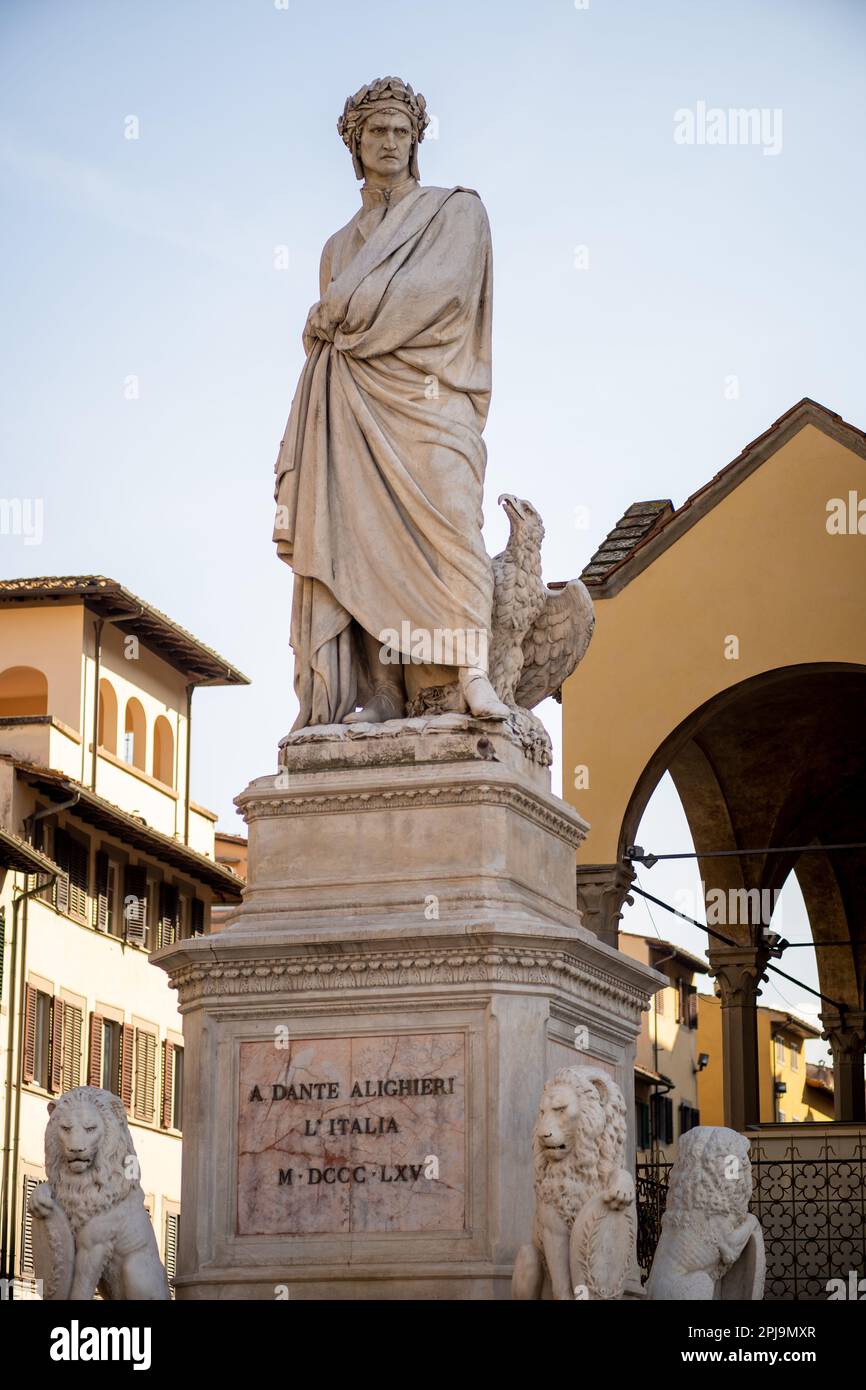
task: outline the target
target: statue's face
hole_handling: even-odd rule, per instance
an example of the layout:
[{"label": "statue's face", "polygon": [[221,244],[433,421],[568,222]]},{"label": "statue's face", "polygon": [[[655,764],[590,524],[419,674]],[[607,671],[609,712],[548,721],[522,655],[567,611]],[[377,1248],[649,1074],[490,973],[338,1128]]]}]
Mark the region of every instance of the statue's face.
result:
[{"label": "statue's face", "polygon": [[83,1172],[93,1163],[104,1132],[104,1126],[100,1114],[93,1106],[66,1107],[58,1118],[58,1125],[63,1153],[66,1164],[73,1173]]},{"label": "statue's face", "polygon": [[578,1105],[577,1098],[572,1088],[564,1085],[555,1085],[545,1090],[542,1099],[538,1122],[538,1132],[541,1144],[548,1161],[558,1162],[567,1157],[570,1148],[569,1137],[578,1117]]},{"label": "statue's face", "polygon": [[366,176],[373,174],[396,180],[394,176],[407,177],[412,143],[412,129],[407,116],[399,113],[375,113],[368,117],[361,129],[359,144],[359,154]]}]

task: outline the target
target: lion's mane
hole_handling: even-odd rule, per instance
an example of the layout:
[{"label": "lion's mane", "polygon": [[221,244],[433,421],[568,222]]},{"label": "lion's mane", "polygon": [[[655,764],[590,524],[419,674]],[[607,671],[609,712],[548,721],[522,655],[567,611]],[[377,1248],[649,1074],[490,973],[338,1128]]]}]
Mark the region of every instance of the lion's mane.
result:
[{"label": "lion's mane", "polygon": [[[687,1132],[679,1140],[677,1161],[670,1176],[666,1208],[669,1224],[676,1225],[679,1217],[696,1211],[734,1216],[742,1220],[747,1215],[752,1186],[751,1166],[748,1160],[749,1142],[744,1136],[724,1127],[699,1127]],[[730,1163],[732,1158],[737,1160],[738,1167],[732,1175]]]},{"label": "lion's mane", "polygon": [[604,1125],[599,1135],[580,1125],[580,1118],[570,1128],[570,1151],[561,1161],[551,1161],[541,1141],[540,1114],[533,1131],[533,1163],[536,1203],[553,1206],[570,1227],[579,1211],[592,1196],[606,1187],[615,1172],[623,1166],[627,1132],[625,1101],[619,1087],[599,1068],[566,1067],[558,1071],[545,1087],[541,1103],[554,1087],[569,1086],[583,1110],[600,1103],[604,1114]]},{"label": "lion's mane", "polygon": [[[96,1214],[114,1207],[140,1185],[137,1178],[126,1177],[126,1161],[134,1150],[123,1105],[119,1098],[94,1087],[82,1086],[65,1093],[53,1107],[45,1132],[45,1158],[47,1178],[55,1200],[64,1211],[74,1233]],[[97,1112],[103,1123],[104,1131],[93,1163],[82,1173],[72,1173],[65,1162],[60,1123],[65,1115]]]}]

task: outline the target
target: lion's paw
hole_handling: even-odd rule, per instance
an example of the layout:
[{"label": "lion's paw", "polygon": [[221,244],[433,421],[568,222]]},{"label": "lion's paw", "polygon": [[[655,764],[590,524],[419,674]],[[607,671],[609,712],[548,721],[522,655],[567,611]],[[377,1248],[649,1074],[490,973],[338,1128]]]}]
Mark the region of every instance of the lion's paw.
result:
[{"label": "lion's paw", "polygon": [[623,1210],[632,1204],[635,1199],[634,1183],[630,1175],[623,1169],[615,1176],[604,1194],[605,1204],[615,1210]]},{"label": "lion's paw", "polygon": [[47,1183],[41,1183],[34,1188],[30,1196],[29,1205],[31,1214],[36,1218],[47,1219],[55,1209],[55,1204],[50,1187]]}]

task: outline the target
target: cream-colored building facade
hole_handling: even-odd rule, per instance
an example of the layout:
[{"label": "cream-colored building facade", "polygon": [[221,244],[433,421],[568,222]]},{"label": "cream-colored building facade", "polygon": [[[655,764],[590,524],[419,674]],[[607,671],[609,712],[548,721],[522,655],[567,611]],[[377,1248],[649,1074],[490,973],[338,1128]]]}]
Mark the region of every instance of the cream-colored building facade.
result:
[{"label": "cream-colored building facade", "polygon": [[705,1122],[699,1112],[698,1071],[698,997],[694,976],[708,973],[706,964],[683,948],[655,937],[620,932],[619,947],[626,954],[666,975],[669,984],[657,991],[643,1019],[635,1056],[635,1093],[637,1162],[674,1161],[678,1138],[699,1123]]},{"label": "cream-colored building facade", "polygon": [[148,1206],[163,1257],[171,1271],[178,1234],[183,1083],[183,1036],[174,993],[147,954],[170,940],[208,930],[212,906],[239,901],[241,887],[235,875],[215,861],[215,814],[190,800],[189,781],[193,689],[203,684],[246,684],[246,677],[178,625],[113,581],[100,576],[0,581],[0,1049],[3,1146],[2,1215],[3,1277],[27,1280],[33,1274],[26,1197],[43,1172],[43,1137],[50,1098],[80,1083],[104,1086],[120,1094],[126,1107]]}]

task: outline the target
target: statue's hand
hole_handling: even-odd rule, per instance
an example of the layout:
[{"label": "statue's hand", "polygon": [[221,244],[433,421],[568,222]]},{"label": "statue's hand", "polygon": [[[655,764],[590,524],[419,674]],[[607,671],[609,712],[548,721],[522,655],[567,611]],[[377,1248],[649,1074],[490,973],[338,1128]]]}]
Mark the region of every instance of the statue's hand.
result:
[{"label": "statue's hand", "polygon": [[55,1208],[55,1203],[51,1193],[50,1186],[46,1183],[41,1183],[36,1186],[31,1194],[29,1202],[30,1212],[34,1217],[42,1219],[49,1217]]},{"label": "statue's hand", "polygon": [[308,356],[317,340],[333,341],[334,331],[323,312],[323,306],[321,301],[313,305],[309,312],[305,326],[303,336],[305,350]]}]

